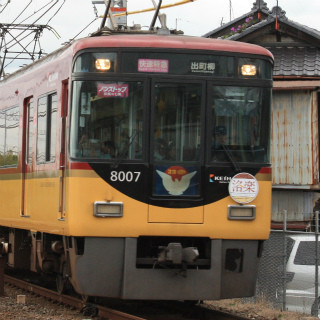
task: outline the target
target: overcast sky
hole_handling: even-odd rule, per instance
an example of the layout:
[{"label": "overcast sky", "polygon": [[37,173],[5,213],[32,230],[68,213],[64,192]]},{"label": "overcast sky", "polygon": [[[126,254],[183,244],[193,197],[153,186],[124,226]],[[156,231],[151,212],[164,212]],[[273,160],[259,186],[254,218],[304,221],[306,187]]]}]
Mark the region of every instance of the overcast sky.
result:
[{"label": "overcast sky", "polygon": [[[51,17],[49,24],[61,36],[58,39],[52,32],[45,30],[41,39],[41,45],[45,52],[49,53],[55,49],[59,48],[61,44],[75,37],[81,30],[85,29],[78,37],[83,37],[97,30],[101,22],[101,18],[94,20],[96,17],[91,0],[10,0],[10,3],[5,7],[8,0],[0,0],[0,23],[12,23],[18,15],[29,2],[30,4],[23,14],[14,23],[33,23],[44,11],[34,14],[40,8],[48,3],[47,9],[54,4],[56,5],[36,23],[41,24],[46,24]],[[200,36],[218,27],[223,23],[227,23],[232,19],[236,18],[250,11],[253,6],[254,0],[195,0],[193,2],[172,8],[160,10],[167,15],[167,24],[170,29],[178,28],[188,35]],[[286,12],[286,16],[291,20],[295,21],[313,28],[320,30],[320,21],[319,17],[320,9],[320,0],[278,0],[279,6]],[[143,14],[128,15],[128,25],[137,24],[144,26],[149,26],[154,13],[145,13]],[[152,0],[128,0],[128,12],[153,7]],[[270,11],[277,4],[277,0],[265,0]],[[98,15],[102,15],[105,9],[105,5],[95,5],[98,10]],[[163,4],[172,4],[182,0],[163,0]],[[55,14],[55,13],[61,5],[61,9]]]}]

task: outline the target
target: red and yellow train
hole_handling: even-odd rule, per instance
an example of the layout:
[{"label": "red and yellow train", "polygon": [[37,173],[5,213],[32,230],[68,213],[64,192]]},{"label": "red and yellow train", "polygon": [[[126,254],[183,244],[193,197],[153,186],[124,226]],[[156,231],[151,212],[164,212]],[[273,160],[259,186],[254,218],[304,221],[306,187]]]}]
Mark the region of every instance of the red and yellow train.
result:
[{"label": "red and yellow train", "polygon": [[176,35],[130,34],[122,32],[79,39],[5,78],[0,84],[0,238],[7,253],[7,266],[56,276],[59,291],[63,291],[67,282],[81,295],[135,299],[196,300],[250,296],[254,294],[256,275],[263,242],[269,237],[271,203],[270,129],[273,56],[264,48],[242,43]]}]

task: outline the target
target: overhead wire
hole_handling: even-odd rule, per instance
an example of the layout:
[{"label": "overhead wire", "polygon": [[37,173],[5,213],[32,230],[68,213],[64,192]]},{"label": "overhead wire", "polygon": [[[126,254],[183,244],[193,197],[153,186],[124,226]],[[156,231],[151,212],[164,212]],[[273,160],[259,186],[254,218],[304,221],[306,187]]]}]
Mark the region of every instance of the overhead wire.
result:
[{"label": "overhead wire", "polygon": [[[50,0],[50,1],[39,9],[35,11],[30,15],[23,20],[18,23],[21,24],[22,24],[30,18],[42,10],[47,6],[54,1],[58,1],[56,0]],[[23,12],[25,8],[24,8],[16,18],[10,23],[12,24],[16,21],[18,17],[20,17]],[[24,33],[27,31],[25,30],[16,36],[16,37],[18,41],[18,37],[19,37]],[[14,40],[13,38],[12,40],[7,43],[9,44]],[[35,22],[34,21],[31,25],[35,24]],[[30,3],[29,3],[26,8],[28,7]],[[33,0],[31,0],[32,3]]]},{"label": "overhead wire", "polygon": [[[31,15],[25,19],[19,24],[21,24],[31,17],[35,14],[42,10],[43,9],[51,3],[55,1],[55,3],[50,6],[43,14],[30,24],[33,25],[37,22],[48,12],[60,1],[58,0],[51,0],[51,1],[35,12]],[[18,39],[21,35],[25,33],[27,30],[25,30],[16,36],[17,41],[21,39]],[[51,31],[57,36],[58,34],[57,32],[53,32],[51,27]],[[11,42],[15,40],[16,39],[12,39],[12,40],[8,42],[8,44],[13,43]]]},{"label": "overhead wire", "polygon": [[7,2],[4,7],[0,12],[0,14],[4,11],[10,2],[10,0],[7,0]]},{"label": "overhead wire", "polygon": [[46,25],[48,25],[48,24],[57,14],[61,9],[65,3],[65,0],[63,0],[63,2],[56,12],[55,12],[51,18],[47,21]]},{"label": "overhead wire", "polygon": [[51,2],[55,1],[55,3],[50,6],[46,11],[35,20],[32,24],[35,24],[37,22],[52,9],[59,1],[60,0],[52,0]]},{"label": "overhead wire", "polygon": [[49,2],[37,10],[35,11],[30,15],[20,22],[21,25],[23,23],[30,18],[35,15],[53,2],[56,1],[56,2],[59,0],[50,0]]},{"label": "overhead wire", "polygon": [[98,19],[100,18],[98,17],[95,18],[85,27],[76,35],[71,39],[69,40],[72,41],[75,39],[86,29],[94,22]]},{"label": "overhead wire", "polygon": [[30,1],[26,6],[20,13],[11,23],[11,24],[15,23],[15,22],[22,14],[29,6],[32,2],[34,0],[30,0]]}]

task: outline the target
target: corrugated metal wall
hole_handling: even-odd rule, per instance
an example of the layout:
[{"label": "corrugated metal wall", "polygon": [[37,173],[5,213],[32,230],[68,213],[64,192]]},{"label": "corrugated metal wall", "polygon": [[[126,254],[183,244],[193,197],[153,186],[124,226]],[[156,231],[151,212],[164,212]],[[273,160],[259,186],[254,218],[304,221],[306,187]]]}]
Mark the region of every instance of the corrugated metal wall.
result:
[{"label": "corrugated metal wall", "polygon": [[319,170],[318,167],[318,125],[317,100],[314,92],[307,90],[274,91],[273,96],[272,147],[273,185],[280,185],[310,186],[318,183],[317,179]]},{"label": "corrugated metal wall", "polygon": [[312,99],[312,132],[313,154],[313,183],[314,185],[319,184],[319,131],[319,116],[318,111],[319,113],[318,106],[318,92],[313,92]]},{"label": "corrugated metal wall", "polygon": [[312,218],[314,206],[320,195],[319,193],[315,192],[294,190],[286,191],[282,190],[277,191],[273,190],[272,195],[272,221],[279,222],[283,222],[283,214],[284,210],[287,210],[287,219],[290,221],[304,221]]}]

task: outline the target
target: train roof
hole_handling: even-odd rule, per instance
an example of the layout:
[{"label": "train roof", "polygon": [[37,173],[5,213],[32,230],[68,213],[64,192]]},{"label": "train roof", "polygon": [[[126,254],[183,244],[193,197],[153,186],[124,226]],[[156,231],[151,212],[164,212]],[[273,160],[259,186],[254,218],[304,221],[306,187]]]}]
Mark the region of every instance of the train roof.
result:
[{"label": "train roof", "polygon": [[120,33],[112,33],[107,35],[87,37],[75,41],[54,51],[46,56],[5,77],[0,83],[3,83],[36,67],[53,60],[65,52],[70,48],[74,55],[79,51],[84,49],[93,48],[152,48],[202,50],[210,50],[226,52],[240,53],[267,56],[273,60],[273,56],[271,52],[262,47],[252,44],[227,40],[179,35],[138,34]]},{"label": "train roof", "polygon": [[229,52],[250,54],[267,56],[273,59],[272,53],[265,48],[252,44],[227,40],[198,37],[179,35],[165,35],[143,34],[112,34],[112,35],[84,38],[74,43],[74,51],[78,51],[90,47],[105,47],[122,48],[126,47],[133,48],[164,48],[179,49],[202,50],[212,50],[224,52]]}]

